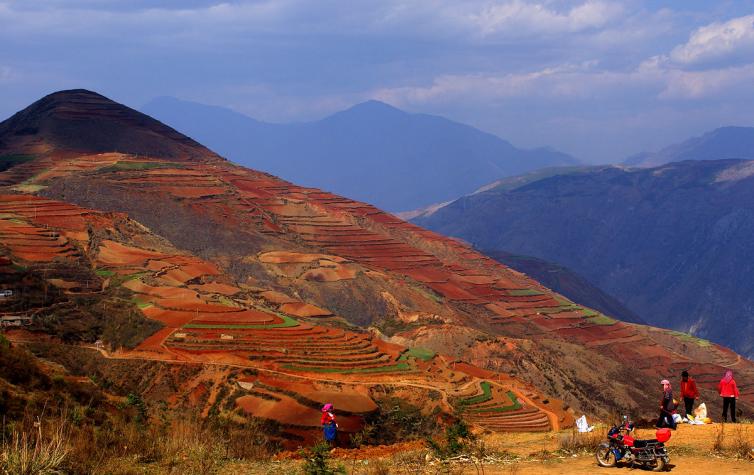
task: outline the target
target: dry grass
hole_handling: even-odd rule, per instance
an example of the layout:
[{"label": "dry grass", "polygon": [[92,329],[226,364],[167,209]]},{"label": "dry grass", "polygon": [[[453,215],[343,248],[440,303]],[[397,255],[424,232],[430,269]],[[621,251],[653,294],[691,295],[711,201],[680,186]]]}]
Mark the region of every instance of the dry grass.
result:
[{"label": "dry grass", "polygon": [[0,473],[11,475],[42,475],[58,473],[60,468],[70,453],[70,448],[67,441],[67,426],[63,420],[44,421],[38,418],[31,426],[10,429],[10,437],[5,437],[5,427],[3,427],[3,439],[0,448]]},{"label": "dry grass", "polygon": [[750,426],[743,424],[736,424],[732,427],[722,423],[716,432],[712,448],[713,452],[738,458],[745,459],[750,459],[754,458],[754,435],[752,435]]},{"label": "dry grass", "polygon": [[226,465],[244,460],[254,463],[270,459],[277,448],[267,436],[267,427],[252,420],[242,425],[211,421],[196,416],[174,419],[163,424],[137,424],[114,415],[99,425],[77,423],[71,419],[70,412],[63,411],[59,417],[26,418],[3,427],[0,451],[0,475],[39,475],[61,473],[81,473],[122,475],[140,473],[177,473],[189,475],[211,474],[221,472]]},{"label": "dry grass", "polygon": [[559,450],[564,453],[569,454],[578,454],[593,453],[604,440],[604,435],[600,432],[594,431],[592,432],[580,433],[574,427],[570,433],[562,434],[560,435],[559,444]]}]

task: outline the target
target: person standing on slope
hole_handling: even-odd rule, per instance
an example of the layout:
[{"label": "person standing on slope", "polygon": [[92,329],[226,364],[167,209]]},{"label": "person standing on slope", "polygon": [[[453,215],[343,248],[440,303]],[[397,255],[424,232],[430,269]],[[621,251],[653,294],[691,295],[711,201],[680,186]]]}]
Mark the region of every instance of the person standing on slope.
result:
[{"label": "person standing on slope", "polygon": [[681,396],[684,402],[685,410],[685,416],[687,419],[693,416],[693,409],[694,401],[700,396],[694,379],[690,377],[688,371],[684,370],[681,374],[682,378],[680,385]]},{"label": "person standing on slope", "polygon": [[732,370],[727,370],[724,376],[720,381],[718,385],[718,390],[720,395],[723,399],[723,422],[727,422],[728,409],[730,408],[731,414],[731,421],[736,424],[736,400],[739,396],[739,391],[735,379],[734,380]]},{"label": "person standing on slope", "polygon": [[673,418],[673,414],[675,407],[675,403],[673,399],[673,395],[671,386],[669,380],[662,380],[661,383],[663,387],[663,396],[660,405],[660,415],[656,425],[658,428],[667,427],[672,429],[676,429],[676,424]]},{"label": "person standing on slope", "polygon": [[333,412],[334,410],[333,404],[328,403],[323,406],[322,411],[321,423],[325,440],[328,444],[333,445],[336,443],[338,426]]}]

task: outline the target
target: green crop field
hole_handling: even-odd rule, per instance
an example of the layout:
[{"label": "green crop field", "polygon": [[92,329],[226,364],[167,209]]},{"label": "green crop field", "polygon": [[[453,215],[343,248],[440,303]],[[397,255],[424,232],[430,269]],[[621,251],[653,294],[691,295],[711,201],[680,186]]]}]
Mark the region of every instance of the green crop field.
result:
[{"label": "green crop field", "polygon": [[603,314],[597,314],[596,316],[587,318],[588,322],[598,325],[612,325],[616,323],[616,320]]},{"label": "green crop field", "polygon": [[411,370],[411,366],[407,362],[402,362],[391,365],[378,367],[345,369],[321,367],[303,367],[292,365],[283,365],[284,368],[296,371],[307,372],[330,373],[346,374],[363,373],[399,372]]},{"label": "green crop field", "polygon": [[696,344],[702,347],[708,347],[712,345],[710,341],[703,339],[687,333],[676,331],[668,331],[673,335],[684,341]]},{"label": "green crop field", "polygon": [[299,322],[292,318],[287,316],[279,315],[283,320],[284,322],[268,324],[194,324],[190,323],[183,326],[183,328],[190,329],[267,329],[286,328],[298,326]]},{"label": "green crop field", "polygon": [[436,353],[433,351],[425,348],[415,347],[416,348],[411,348],[406,351],[400,356],[399,360],[404,361],[411,357],[424,361],[428,361],[435,357]]},{"label": "green crop field", "polygon": [[162,162],[128,162],[120,161],[113,165],[100,169],[104,172],[117,171],[142,170],[172,168],[185,168],[181,164]]},{"label": "green crop field", "polygon": [[514,296],[533,296],[544,295],[543,293],[535,289],[513,289],[507,291],[509,295]]},{"label": "green crop field", "polygon": [[507,391],[506,394],[513,404],[506,406],[498,406],[489,408],[481,409],[472,409],[472,412],[507,412],[517,410],[522,407],[515,394],[511,391]]},{"label": "green crop field", "polygon": [[483,403],[488,401],[492,399],[491,386],[489,382],[485,381],[479,383],[483,393],[460,401],[460,404],[465,406]]}]

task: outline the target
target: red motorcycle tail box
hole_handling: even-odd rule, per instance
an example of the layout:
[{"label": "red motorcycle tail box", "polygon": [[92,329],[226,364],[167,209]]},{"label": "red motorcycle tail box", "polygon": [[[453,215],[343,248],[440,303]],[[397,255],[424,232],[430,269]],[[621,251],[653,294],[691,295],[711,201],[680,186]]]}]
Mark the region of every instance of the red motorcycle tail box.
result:
[{"label": "red motorcycle tail box", "polygon": [[671,437],[671,430],[667,428],[661,428],[656,430],[656,438],[659,442],[664,443],[668,441]]}]

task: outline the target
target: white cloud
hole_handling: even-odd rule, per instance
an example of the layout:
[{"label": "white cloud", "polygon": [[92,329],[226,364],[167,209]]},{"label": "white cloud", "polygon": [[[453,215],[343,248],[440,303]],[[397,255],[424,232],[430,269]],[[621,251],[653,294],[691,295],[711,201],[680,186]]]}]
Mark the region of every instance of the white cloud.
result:
[{"label": "white cloud", "polygon": [[508,0],[502,1],[480,0],[362,0],[357,3],[339,0],[267,0],[197,4],[174,8],[152,8],[138,2],[130,8],[115,8],[110,2],[79,1],[69,2],[0,2],[0,23],[6,33],[81,36],[122,33],[124,27],[136,32],[154,29],[158,31],[175,30],[204,32],[210,29],[217,35],[226,36],[239,32],[278,33],[298,35],[309,33],[364,34],[402,34],[440,39],[452,37],[476,40],[529,37],[533,35],[564,35],[599,29],[620,18],[625,9],[619,1],[592,0],[557,2],[566,6],[559,9],[552,7],[552,0]]},{"label": "white cloud", "polygon": [[556,101],[605,100],[620,100],[633,94],[642,96],[644,100],[678,101],[708,99],[721,96],[738,94],[751,95],[750,84],[754,83],[754,64],[698,71],[689,71],[677,67],[665,56],[661,55],[650,58],[631,70],[619,71],[602,69],[597,62],[587,62],[579,64],[567,64],[519,73],[483,73],[459,75],[439,75],[430,84],[407,87],[383,88],[372,92],[372,96],[390,103],[403,106],[438,103],[470,103],[483,104],[490,101],[503,101],[511,99],[546,99]]},{"label": "white cloud", "polygon": [[677,63],[684,65],[693,65],[733,59],[748,61],[754,60],[754,15],[749,15],[722,22],[715,22],[697,29],[691,36],[688,42],[675,48],[670,55],[671,59]]},{"label": "white cloud", "polygon": [[564,12],[560,12],[549,8],[541,2],[527,2],[519,0],[502,3],[494,3],[467,13],[473,27],[478,28],[482,37],[493,37],[498,36],[507,37],[524,34],[558,34],[579,32],[603,27],[620,16],[624,12],[621,4],[615,2],[589,1],[579,4]]}]

